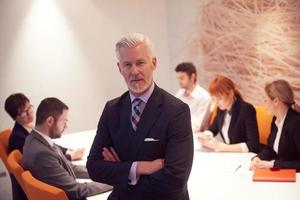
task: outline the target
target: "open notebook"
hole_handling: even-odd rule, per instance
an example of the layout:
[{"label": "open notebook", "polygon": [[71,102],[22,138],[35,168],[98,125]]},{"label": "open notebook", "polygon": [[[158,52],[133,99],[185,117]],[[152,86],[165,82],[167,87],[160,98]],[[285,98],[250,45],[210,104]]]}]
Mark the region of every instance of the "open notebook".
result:
[{"label": "open notebook", "polygon": [[296,170],[294,169],[256,169],[254,172],[253,177],[253,181],[266,182],[295,182],[296,180]]}]

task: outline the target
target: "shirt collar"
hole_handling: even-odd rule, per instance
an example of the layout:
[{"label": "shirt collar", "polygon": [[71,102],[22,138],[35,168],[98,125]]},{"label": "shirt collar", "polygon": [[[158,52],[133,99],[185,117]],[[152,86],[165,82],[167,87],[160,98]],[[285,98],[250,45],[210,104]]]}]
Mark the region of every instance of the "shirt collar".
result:
[{"label": "shirt collar", "polygon": [[47,135],[46,135],[43,133],[34,128],[33,130],[35,131],[40,135],[48,142],[51,147],[53,147],[54,143],[52,139]]},{"label": "shirt collar", "polygon": [[132,103],[134,99],[137,98],[141,99],[144,103],[148,103],[147,102],[152,94],[154,90],[154,87],[155,85],[153,81],[152,84],[150,87],[145,93],[138,97],[134,96],[131,92],[129,92],[131,101]]},{"label": "shirt collar", "polygon": [[193,91],[189,94],[188,94],[186,89],[183,89],[183,93],[182,94],[187,97],[190,97],[195,98],[199,95],[200,91],[200,87],[199,84],[196,84],[194,87]]},{"label": "shirt collar", "polygon": [[287,113],[286,113],[280,122],[279,122],[277,118],[276,117],[275,123],[277,127],[278,129],[278,127],[282,127],[284,123]]}]

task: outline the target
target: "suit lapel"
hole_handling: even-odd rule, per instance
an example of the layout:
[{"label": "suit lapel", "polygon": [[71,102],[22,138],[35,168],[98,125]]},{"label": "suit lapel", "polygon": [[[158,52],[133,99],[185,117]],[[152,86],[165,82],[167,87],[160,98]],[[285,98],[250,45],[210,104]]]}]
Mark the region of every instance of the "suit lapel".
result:
[{"label": "suit lapel", "polygon": [[286,133],[288,126],[289,126],[288,123],[290,121],[291,113],[292,112],[290,108],[288,111],[285,119],[284,122],[282,129],[281,135],[279,139],[278,154],[279,156],[281,152],[281,151],[283,148],[285,146],[287,137],[288,137]]},{"label": "suit lapel", "polygon": [[38,133],[34,130],[32,130],[31,135],[36,139],[48,147],[52,150],[53,150],[49,143]]},{"label": "suit lapel", "polygon": [[[122,151],[122,149],[126,149],[130,152],[132,152],[133,148],[132,144],[134,139],[135,134],[132,127],[130,119],[131,113],[131,103],[129,95],[127,92],[127,96],[125,96],[119,107],[119,114],[120,126],[118,136],[119,134],[118,140],[116,142],[120,141],[121,142],[117,145],[115,145],[115,148],[119,148],[120,149],[119,151],[122,158],[122,160],[130,160],[132,153],[130,153]],[[120,140],[119,139],[120,137],[122,139]]]},{"label": "suit lapel", "polygon": [[[31,133],[33,137],[42,143],[46,146],[57,155],[59,160],[60,160],[60,162],[64,168],[68,171],[68,173],[76,179],[75,173],[74,172],[70,166],[69,166],[67,162],[68,162],[63,156],[61,151],[61,155],[58,154],[60,153],[56,152],[61,150],[58,149],[59,150],[55,150],[55,147],[53,147],[50,146],[50,145],[40,134],[33,130]],[[56,147],[56,149],[57,148],[59,148],[60,147]],[[54,145],[58,146],[55,144],[54,144]]]},{"label": "suit lapel", "polygon": [[160,90],[156,85],[155,88],[150,98],[149,99],[143,112],[139,123],[137,129],[135,133],[133,149],[133,155],[136,156],[144,141],[153,126],[158,119],[161,112],[161,108],[162,100]]},{"label": "suit lapel", "polygon": [[228,133],[228,137],[230,141],[229,142],[231,143],[233,135],[230,135],[229,133],[230,133],[234,132],[232,130],[234,126],[235,123],[237,122],[240,111],[241,105],[242,102],[241,102],[240,98],[236,98],[235,102],[233,104],[231,111],[231,117],[230,124],[228,129]]},{"label": "suit lapel", "polygon": [[220,127],[219,131],[224,143],[226,143],[222,132],[222,128],[224,123],[224,119],[225,117],[226,111],[220,110],[220,118],[219,122],[218,127]]}]

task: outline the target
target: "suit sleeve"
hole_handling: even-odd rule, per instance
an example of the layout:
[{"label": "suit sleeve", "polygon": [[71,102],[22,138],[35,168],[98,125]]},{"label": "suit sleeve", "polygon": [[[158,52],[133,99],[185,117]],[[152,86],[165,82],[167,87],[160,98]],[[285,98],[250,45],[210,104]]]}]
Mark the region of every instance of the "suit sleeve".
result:
[{"label": "suit sleeve", "polygon": [[[297,172],[300,172],[300,157],[298,157],[297,160],[289,160],[289,161],[284,159],[278,158],[280,159],[275,159],[274,167],[285,168],[291,168],[296,169]],[[293,141],[295,145],[295,150],[298,152],[292,152],[290,153],[295,153],[296,155],[300,155],[300,125],[299,120],[294,127],[289,130],[293,135],[294,136],[290,138],[293,140]]]},{"label": "suit sleeve", "polygon": [[151,175],[147,176],[141,176],[137,184],[134,189],[138,190],[144,194],[148,196],[155,196],[153,195],[161,196],[177,191],[181,189],[186,185],[190,172],[192,166],[193,156],[193,139],[190,118],[190,114],[188,106],[184,104],[184,105],[179,108],[177,113],[169,123],[168,132],[168,142],[166,148],[165,157],[164,168]]},{"label": "suit sleeve", "polygon": [[76,178],[88,179],[90,178],[88,174],[88,172],[85,166],[79,165],[75,165],[70,162],[69,162],[75,174]]},{"label": "suit sleeve", "polygon": [[102,152],[103,147],[109,147],[113,146],[110,136],[110,133],[108,127],[108,122],[107,118],[108,110],[108,105],[106,105],[103,112],[98,125],[97,133],[94,139],[87,162],[87,168],[91,179],[95,181],[104,183],[118,187],[122,189],[127,189],[128,185],[128,178],[131,166],[133,162],[116,162],[106,161],[103,159]]},{"label": "suit sleeve", "polygon": [[259,150],[259,139],[257,122],[256,117],[256,112],[253,106],[249,106],[245,112],[246,113],[245,120],[246,131],[247,139],[246,144],[249,150],[249,151],[257,153]]},{"label": "suit sleeve", "polygon": [[31,170],[39,174],[32,174],[39,179],[51,185],[53,185],[64,190],[66,193],[69,199],[80,199],[84,198],[88,196],[94,195],[102,192],[100,188],[94,183],[78,183],[63,167],[59,162],[55,154],[48,154],[50,152],[42,151],[36,155],[35,163],[39,163],[32,166],[36,169]]},{"label": "suit sleeve", "polygon": [[10,138],[9,139],[9,152],[11,152],[16,149],[20,150],[21,154],[23,152],[23,148],[25,141],[26,137],[24,136],[19,136],[12,134]]}]

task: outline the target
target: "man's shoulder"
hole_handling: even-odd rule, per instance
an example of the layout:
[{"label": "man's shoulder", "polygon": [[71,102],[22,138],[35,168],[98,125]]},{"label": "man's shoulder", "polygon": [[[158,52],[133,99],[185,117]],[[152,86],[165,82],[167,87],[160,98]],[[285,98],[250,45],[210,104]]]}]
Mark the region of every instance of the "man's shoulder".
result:
[{"label": "man's shoulder", "polygon": [[26,138],[23,148],[23,151],[26,150],[24,151],[28,150],[28,151],[33,153],[34,152],[39,151],[37,150],[47,149],[47,146],[37,138],[37,132],[36,134],[33,130]]},{"label": "man's shoulder", "polygon": [[129,98],[129,92],[127,91],[125,92],[120,96],[112,99],[108,101],[107,100],[106,107],[110,108],[113,107],[114,107],[123,103],[126,98]]},{"label": "man's shoulder", "polygon": [[175,96],[178,98],[181,98],[184,94],[185,90],[182,88],[181,88],[176,92]]}]

